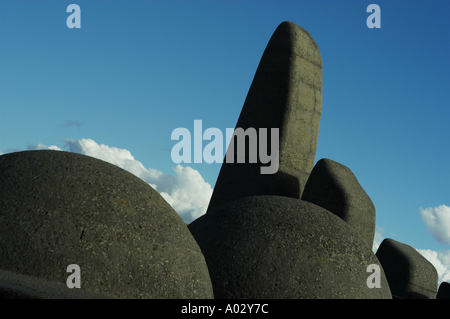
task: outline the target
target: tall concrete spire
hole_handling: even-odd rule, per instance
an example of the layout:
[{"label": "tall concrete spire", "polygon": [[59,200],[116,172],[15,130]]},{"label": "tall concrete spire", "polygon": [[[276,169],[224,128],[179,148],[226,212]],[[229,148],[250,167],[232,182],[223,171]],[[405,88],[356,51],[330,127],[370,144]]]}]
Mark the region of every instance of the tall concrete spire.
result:
[{"label": "tall concrete spire", "polygon": [[[267,128],[267,154],[271,153],[271,128],[277,128],[279,133],[279,168],[275,174],[261,174],[261,168],[270,165],[261,160],[259,148],[257,163],[249,163],[249,148],[248,141],[245,147],[246,155],[246,163],[238,163],[236,157],[238,152],[236,139],[233,164],[228,156],[222,166],[209,206],[208,210],[239,198],[257,195],[280,195],[300,199],[309,174],[313,168],[321,114],[322,94],[322,66],[320,53],[316,42],[303,28],[291,22],[282,22],[272,36],[264,52],[250,88],[237,123],[236,128],[242,128],[245,132],[249,128],[254,128],[259,133],[261,128]],[[264,141],[259,140],[258,147]],[[273,162],[275,154],[271,154]],[[261,140],[261,133],[257,136]]]}]

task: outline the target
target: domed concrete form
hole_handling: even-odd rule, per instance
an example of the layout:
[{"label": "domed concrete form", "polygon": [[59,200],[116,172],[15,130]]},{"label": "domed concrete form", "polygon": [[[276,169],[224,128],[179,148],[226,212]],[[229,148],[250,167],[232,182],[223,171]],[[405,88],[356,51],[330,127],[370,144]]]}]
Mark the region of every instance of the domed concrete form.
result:
[{"label": "domed concrete form", "polygon": [[316,205],[297,199],[279,196],[255,196],[236,200],[216,208],[191,223],[188,227],[200,246],[208,265],[213,286],[215,298],[377,298],[392,298],[382,267],[380,267],[380,280],[381,288],[369,288],[367,283],[371,273],[366,271],[370,264],[380,265],[374,254],[348,224],[332,213]]},{"label": "domed concrete form", "polygon": [[[29,276],[31,284],[37,280],[44,280],[65,286],[69,275],[66,268],[73,263],[80,266],[81,291],[116,298],[213,298],[212,288],[205,260],[197,244],[182,220],[166,201],[149,185],[134,175],[109,163],[86,156],[67,152],[46,150],[13,153],[0,156],[0,269],[20,275]],[[10,277],[8,288],[17,292],[21,281]],[[36,297],[47,295],[45,291],[35,291],[31,294]],[[3,281],[2,289],[6,287]]]},{"label": "domed concrete form", "polygon": [[375,254],[383,266],[393,296],[405,299],[435,299],[438,282],[438,274],[434,266],[424,257],[412,247],[389,238],[383,240]]},{"label": "domed concrete form", "polygon": [[450,299],[450,283],[448,282],[442,282],[439,287],[437,294],[436,299]]},{"label": "domed concrete form", "polygon": [[[319,129],[322,105],[322,63],[319,49],[315,41],[304,29],[292,22],[283,22],[275,30],[264,52],[249,90],[236,126],[246,132],[254,128],[258,133],[258,155],[255,147],[249,147],[249,141],[239,150],[239,142],[245,140],[236,138],[236,142],[227,151],[226,159],[222,165],[209,206],[208,210],[239,198],[258,195],[280,195],[300,199],[308,177],[313,168]],[[279,130],[279,147],[272,147],[272,129]],[[245,163],[238,162],[239,152],[245,150]],[[268,163],[262,161],[261,153],[271,157]],[[250,161],[250,151],[257,159],[255,164]],[[260,129],[267,129],[267,138],[263,137]],[[232,147],[234,151],[233,156],[229,156]],[[267,168],[271,173],[261,172]],[[267,147],[262,151],[261,143]]]},{"label": "domed concrete form", "polygon": [[302,199],[324,208],[332,212],[345,221],[357,231],[370,248],[372,248],[375,231],[375,226],[376,214],[375,207],[370,198],[361,186],[352,171],[347,167],[329,159],[321,159],[315,165],[306,184]]}]

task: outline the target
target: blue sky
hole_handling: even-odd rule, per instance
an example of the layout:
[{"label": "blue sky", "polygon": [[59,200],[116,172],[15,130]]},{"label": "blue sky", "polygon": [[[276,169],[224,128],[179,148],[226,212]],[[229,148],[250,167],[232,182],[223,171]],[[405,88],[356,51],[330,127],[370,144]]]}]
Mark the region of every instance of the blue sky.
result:
[{"label": "blue sky", "polygon": [[[154,1],[40,1],[0,0],[0,153],[50,147],[108,157],[113,162],[141,172],[170,201],[181,203],[183,187],[199,192],[199,200],[211,193],[206,184],[214,186],[221,164],[183,164],[179,167],[171,161],[170,151],[177,142],[170,139],[173,129],[184,126],[193,132],[194,119],[202,119],[203,128],[234,128],[261,56],[274,30],[282,21],[292,21],[307,30],[316,41],[321,52],[323,68],[323,95],[322,114],[316,158],[329,158],[349,167],[373,201],[377,211],[377,238],[393,238],[435,256],[445,267],[450,281],[450,148],[450,36],[448,22],[450,1],[276,1],[272,0]],[[366,7],[373,2],[381,7],[381,29],[368,29]],[[73,2],[81,7],[81,28],[68,29],[66,7]],[[203,205],[192,200],[190,209]]]}]

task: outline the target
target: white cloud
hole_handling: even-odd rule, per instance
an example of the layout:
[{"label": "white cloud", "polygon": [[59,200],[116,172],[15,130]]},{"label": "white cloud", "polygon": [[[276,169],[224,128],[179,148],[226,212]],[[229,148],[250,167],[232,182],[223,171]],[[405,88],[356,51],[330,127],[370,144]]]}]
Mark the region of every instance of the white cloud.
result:
[{"label": "white cloud", "polygon": [[[375,234],[372,249],[372,250],[375,254],[380,245],[385,238],[384,234],[385,230],[384,227],[380,226],[381,225],[376,225],[375,232]],[[392,238],[397,236],[397,234],[392,232],[389,232],[389,238]]]},{"label": "white cloud", "polygon": [[445,205],[441,205],[433,208],[432,207],[426,208],[420,208],[419,212],[423,221],[424,221],[427,226],[429,231],[431,231],[438,242],[444,244],[450,244],[450,207]]},{"label": "white cloud", "polygon": [[143,179],[143,176],[147,171],[144,166],[131,155],[130,151],[108,146],[103,144],[99,145],[94,141],[90,139],[83,139],[79,140],[64,140],[64,148],[68,148],[70,152],[72,152],[86,155],[100,159],[120,167]]},{"label": "white cloud", "polygon": [[384,232],[384,228],[382,226],[376,225],[375,232],[375,233],[372,250],[375,254],[378,249],[381,243],[384,239],[383,235],[381,234]]},{"label": "white cloud", "polygon": [[211,185],[204,180],[198,171],[191,168],[178,165],[174,168],[175,176],[167,174],[152,168],[147,169],[131,155],[130,151],[102,144],[100,145],[90,139],[82,139],[80,140],[64,140],[64,146],[71,152],[87,155],[100,159],[120,167],[132,173],[146,182],[159,192],[164,199],[169,203],[185,222],[190,222],[199,217],[205,213],[212,194],[212,190]]},{"label": "white cloud", "polygon": [[29,144],[27,148],[29,150],[54,150],[63,151],[58,147],[54,145],[50,146],[43,145],[45,144],[38,143],[37,145]]},{"label": "white cloud", "polygon": [[187,223],[205,214],[213,191],[209,183],[206,183],[198,171],[188,167],[177,165],[174,169],[176,175],[173,177],[169,175],[163,175],[153,181],[157,184],[161,185],[161,189],[165,189],[167,191],[161,191],[161,194],[174,208]]},{"label": "white cloud", "polygon": [[0,148],[0,156],[4,154],[2,150]]},{"label": "white cloud", "polygon": [[450,250],[447,250],[439,252],[427,249],[416,249],[420,254],[426,258],[429,262],[433,264],[436,269],[438,273],[438,279],[439,285],[442,281],[446,281],[450,282]]}]

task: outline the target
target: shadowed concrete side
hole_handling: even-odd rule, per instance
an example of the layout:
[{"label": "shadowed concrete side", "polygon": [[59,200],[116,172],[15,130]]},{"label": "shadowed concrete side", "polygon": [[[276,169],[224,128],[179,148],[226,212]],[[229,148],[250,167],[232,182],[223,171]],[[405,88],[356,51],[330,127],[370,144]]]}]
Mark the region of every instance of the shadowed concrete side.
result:
[{"label": "shadowed concrete side", "polygon": [[437,270],[430,262],[411,246],[399,242],[392,239],[386,238],[380,245],[376,253],[376,256],[383,266],[393,296],[395,296],[406,299],[435,299],[437,294],[438,276]]},{"label": "shadowed concrete side", "polygon": [[321,159],[316,164],[308,180],[303,194],[302,199],[322,207],[332,212],[345,221],[359,233],[363,240],[367,242],[368,246],[372,248],[375,231],[375,227],[376,213],[374,204],[370,198],[361,186],[352,171],[347,167],[329,159]]}]

